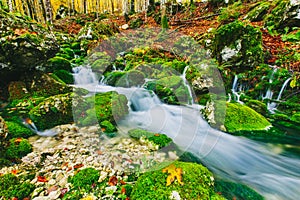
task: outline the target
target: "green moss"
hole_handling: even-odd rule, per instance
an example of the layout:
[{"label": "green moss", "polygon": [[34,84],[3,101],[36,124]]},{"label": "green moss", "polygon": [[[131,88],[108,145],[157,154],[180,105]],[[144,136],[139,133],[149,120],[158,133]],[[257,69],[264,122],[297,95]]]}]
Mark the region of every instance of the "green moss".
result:
[{"label": "green moss", "polygon": [[133,20],[130,22],[130,23],[129,27],[133,29],[138,28],[142,26],[144,22],[143,21],[141,18],[137,18]]},{"label": "green moss", "polygon": [[105,78],[106,84],[110,85],[115,86],[119,79],[126,74],[126,72],[118,71],[114,71],[112,72],[107,75],[106,76],[106,80]]},{"label": "green moss", "polygon": [[26,155],[32,151],[32,147],[28,140],[20,138],[21,141],[17,141],[20,139],[19,138],[14,138],[10,140],[9,145],[6,150],[5,154],[8,159],[16,159],[21,158]]},{"label": "green moss", "polygon": [[228,132],[234,132],[243,130],[247,131],[258,130],[263,130],[267,128],[267,127],[271,125],[263,116],[256,112],[252,109],[246,106],[240,104],[232,103],[227,103],[226,115],[225,120],[225,124],[224,124]]},{"label": "green moss", "polygon": [[46,99],[38,105],[31,109],[29,113],[30,117],[33,121],[39,130],[43,130],[51,128],[57,125],[71,123],[69,122],[73,122],[72,105],[72,93],[69,93],[65,94],[52,96]]},{"label": "green moss", "polygon": [[226,181],[220,180],[216,180],[215,185],[215,192],[220,193],[227,199],[248,199],[263,200],[264,198],[259,194],[252,189],[248,187],[245,185],[240,184]]},{"label": "green moss", "polygon": [[72,71],[71,63],[66,59],[65,58],[56,56],[57,57],[50,58],[47,63],[47,67],[48,71],[52,72],[56,70],[65,70],[69,72],[73,72]]},{"label": "green moss", "polygon": [[21,182],[19,178],[11,174],[5,174],[1,176],[0,177],[0,196],[4,197],[5,198],[12,198],[14,197],[19,199],[23,199],[26,197],[30,197],[30,194],[34,191],[35,187],[35,185],[27,182]]},{"label": "green moss", "polygon": [[[147,200],[154,199],[169,199],[173,190],[179,193],[181,199],[210,199],[210,197],[216,195],[213,190],[213,185],[214,185],[212,173],[207,170],[206,168],[201,165],[193,163],[189,163],[181,162],[175,161],[177,162],[171,163],[177,168],[181,168],[183,172],[182,175],[182,179],[183,185],[180,185],[176,179],[170,186],[166,186],[166,182],[168,175],[167,173],[163,173],[161,169],[153,171],[147,172],[141,175],[134,186],[130,199],[143,199]],[[220,196],[219,199],[223,199]],[[218,199],[218,196],[215,197]]]},{"label": "green moss", "polygon": [[159,148],[162,148],[171,144],[172,143],[172,139],[171,139],[167,136],[164,134],[160,134],[151,132],[141,129],[133,129],[128,131],[129,136],[133,138],[138,140],[142,137],[144,137],[151,141],[155,144],[159,146]]},{"label": "green moss", "polygon": [[106,120],[104,122],[103,120],[100,124],[100,126],[103,132],[110,137],[114,137],[116,134],[117,129],[116,128],[112,123]]},{"label": "green moss", "polygon": [[253,22],[258,21],[264,20],[263,19],[264,17],[267,13],[270,7],[271,6],[269,2],[262,1],[264,2],[259,2],[255,7],[248,12],[246,18]]},{"label": "green moss", "polygon": [[92,188],[93,184],[95,184],[97,183],[100,176],[100,175],[99,171],[93,168],[86,168],[82,170],[81,170],[75,175],[71,177],[68,178],[68,182],[71,183],[74,188],[83,189],[87,190],[85,191],[90,191]]},{"label": "green moss", "polygon": [[144,82],[145,77],[144,73],[136,70],[130,70],[121,77],[120,78],[116,83],[116,86],[123,87],[141,86]]},{"label": "green moss", "polygon": [[293,114],[291,118],[291,121],[295,122],[300,124],[300,112],[296,112],[298,113]]},{"label": "green moss", "polygon": [[65,70],[58,70],[54,71],[54,74],[65,83],[68,84],[74,84],[74,79],[73,75],[69,72]]},{"label": "green moss", "polygon": [[[238,66],[242,68],[248,68],[256,66],[263,62],[262,34],[259,29],[254,27],[250,25],[247,25],[237,20],[233,22],[222,26],[221,26],[216,30],[215,35],[213,51],[213,54],[221,65],[223,63],[231,64],[235,66]],[[222,52],[225,47],[229,47],[230,49],[234,49],[237,53],[236,55],[231,57],[227,60],[222,57]],[[240,42],[240,47],[238,47],[239,45]]]},{"label": "green moss", "polygon": [[246,104],[246,105],[254,110],[259,113],[263,115],[265,115],[267,112],[267,108],[266,104],[263,103],[263,102],[256,100],[249,100]]},{"label": "green moss", "polygon": [[18,137],[27,138],[31,136],[35,135],[35,134],[32,130],[20,123],[15,122],[11,121],[6,121],[6,124],[8,128],[9,132],[9,138],[16,138]]}]

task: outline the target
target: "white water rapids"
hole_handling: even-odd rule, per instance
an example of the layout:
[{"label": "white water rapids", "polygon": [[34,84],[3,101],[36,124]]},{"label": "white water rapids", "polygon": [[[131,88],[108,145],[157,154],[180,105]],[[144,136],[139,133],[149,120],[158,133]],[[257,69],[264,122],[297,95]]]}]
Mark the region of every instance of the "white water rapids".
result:
[{"label": "white water rapids", "polygon": [[[211,128],[201,116],[197,108],[191,107],[164,104],[159,100],[157,96],[142,88],[118,88],[109,86],[89,84],[91,86],[85,85],[91,92],[102,92],[114,90],[127,96],[131,109],[127,117],[122,121],[117,124],[120,131],[139,127],[150,131],[163,133],[169,136],[178,145],[183,149],[192,153],[196,156],[216,175],[220,177],[245,184],[256,190],[267,199],[288,199],[292,200],[299,199],[300,195],[300,160],[295,158],[273,153],[265,144],[241,137],[233,136]],[[85,70],[87,74],[91,74],[89,70]],[[83,78],[83,74],[77,77]],[[87,80],[85,76],[84,80]]]}]

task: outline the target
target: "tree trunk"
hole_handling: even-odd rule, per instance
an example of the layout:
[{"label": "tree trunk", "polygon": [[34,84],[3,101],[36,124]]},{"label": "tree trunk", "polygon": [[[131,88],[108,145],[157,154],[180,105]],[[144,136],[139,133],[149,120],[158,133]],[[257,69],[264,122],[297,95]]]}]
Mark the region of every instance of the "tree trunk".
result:
[{"label": "tree trunk", "polygon": [[45,6],[43,0],[38,0],[39,6],[41,9],[42,14],[43,18],[43,21],[46,22],[46,13]]},{"label": "tree trunk", "polygon": [[46,15],[46,19],[48,23],[52,24],[53,17],[52,14],[52,8],[50,0],[45,0]]},{"label": "tree trunk", "polygon": [[8,1],[7,5],[8,3],[9,12],[13,12],[13,4],[12,0],[8,0]]}]

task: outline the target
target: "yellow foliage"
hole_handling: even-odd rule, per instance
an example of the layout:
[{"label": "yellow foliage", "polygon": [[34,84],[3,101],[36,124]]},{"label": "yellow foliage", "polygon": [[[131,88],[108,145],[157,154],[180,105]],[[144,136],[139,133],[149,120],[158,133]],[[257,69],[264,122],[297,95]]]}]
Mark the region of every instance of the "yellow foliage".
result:
[{"label": "yellow foliage", "polygon": [[87,196],[83,198],[79,199],[82,200],[94,200],[96,199],[92,196],[91,195]]},{"label": "yellow foliage", "polygon": [[168,166],[161,171],[164,173],[168,172],[167,173],[169,174],[167,178],[167,182],[166,186],[167,186],[171,185],[172,181],[173,183],[176,177],[177,179],[179,184],[183,185],[182,178],[182,168],[177,168],[172,164]]}]

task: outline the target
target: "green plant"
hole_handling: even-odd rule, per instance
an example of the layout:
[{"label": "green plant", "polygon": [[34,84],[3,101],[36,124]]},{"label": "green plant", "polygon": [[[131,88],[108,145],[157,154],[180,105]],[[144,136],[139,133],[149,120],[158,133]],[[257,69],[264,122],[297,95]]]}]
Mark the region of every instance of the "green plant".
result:
[{"label": "green plant", "polygon": [[74,84],[74,79],[73,75],[69,72],[65,70],[57,70],[53,72],[55,73],[54,74],[64,82],[64,83],[69,84]]},{"label": "green plant", "polygon": [[13,138],[9,141],[9,145],[6,150],[5,155],[8,159],[16,159],[21,158],[26,155],[32,151],[32,147],[28,140],[21,138]]},{"label": "green plant", "polygon": [[298,113],[293,114],[291,118],[291,121],[298,123],[300,123],[300,112],[296,112]]},{"label": "green plant", "polygon": [[6,124],[8,128],[9,132],[9,138],[16,138],[18,137],[27,138],[31,136],[35,135],[35,134],[32,130],[20,123],[19,123],[12,121],[6,121]]}]

